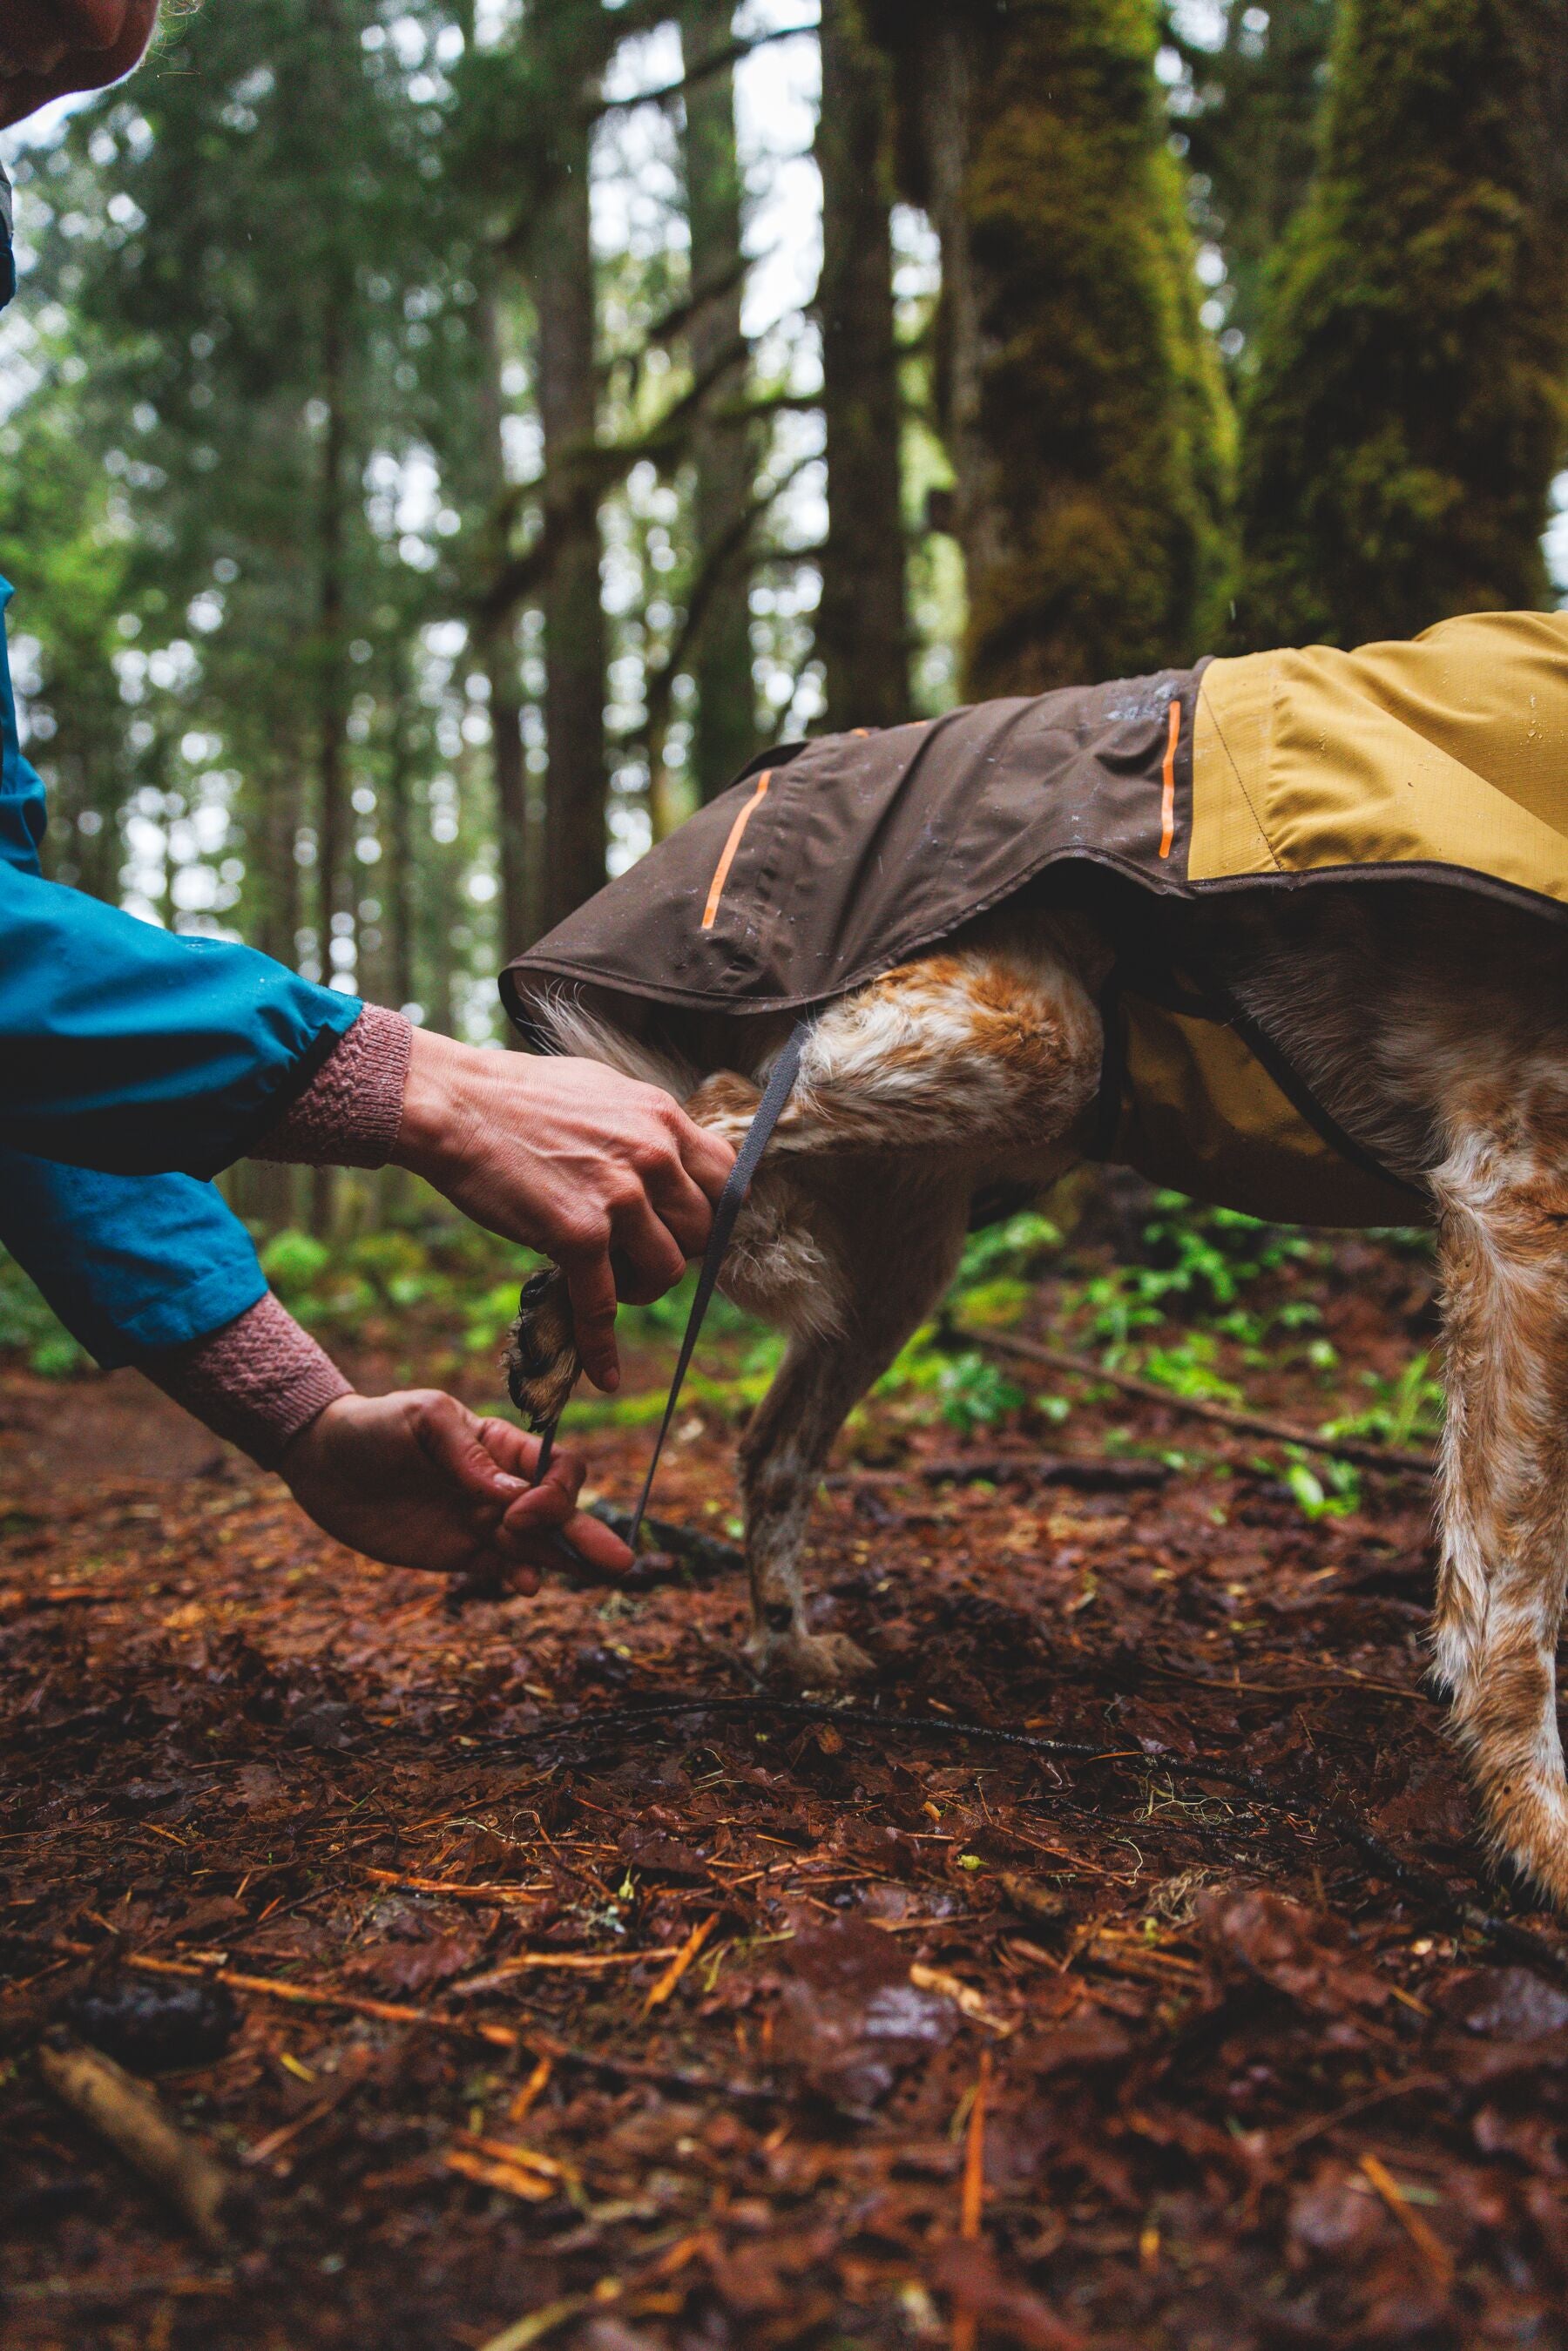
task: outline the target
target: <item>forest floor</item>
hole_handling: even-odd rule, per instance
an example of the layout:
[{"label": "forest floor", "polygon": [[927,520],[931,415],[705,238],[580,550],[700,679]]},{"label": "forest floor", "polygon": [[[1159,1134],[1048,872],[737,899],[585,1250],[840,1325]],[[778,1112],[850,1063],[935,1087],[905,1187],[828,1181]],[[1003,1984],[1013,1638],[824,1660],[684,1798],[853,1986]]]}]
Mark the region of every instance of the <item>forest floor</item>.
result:
[{"label": "forest floor", "polygon": [[[977,1355],[957,1380],[876,1399],[847,1431],[812,1524],[819,1611],[873,1653],[880,1680],[841,1724],[770,1711],[739,1662],[746,1594],[733,1572],[655,1561],[634,1591],[567,1591],[451,1612],[430,1578],[371,1566],[315,1532],[284,1492],[128,1375],[48,1382],[16,1366],[0,1374],[0,1728],[6,1756],[0,1860],[5,2340],[18,2351],[82,2346],[727,2351],[727,2346],[1179,2346],[1559,2345],[1568,2339],[1568,1934],[1491,1879],[1423,1666],[1430,1498],[1419,1476],[1344,1472],[1092,1382],[1001,1391]],[[1431,1318],[1431,1272],[1417,1252],[1355,1238],[1248,1269],[1243,1300],[1167,1298],[1135,1363],[1312,1426],[1411,1387]],[[120,2058],[241,2184],[226,2241],[204,2243],[44,2083],[38,2050],[61,2027]],[[719,1382],[682,1416],[657,1499],[665,1518],[723,1534],[733,1524],[733,1416]],[[1026,1332],[1081,1345],[1133,1296],[1090,1250],[1072,1270],[978,1302]],[[650,1433],[624,1410],[590,1438],[598,1489],[632,1498]],[[958,1733],[956,1722],[1011,1727],[1109,1760],[1009,1749]],[[663,1339],[632,1357],[632,1390],[656,1395],[671,1352]],[[493,1393],[492,1355],[472,1354],[468,1392]],[[1387,1848],[1421,1875],[1390,1884]]]}]

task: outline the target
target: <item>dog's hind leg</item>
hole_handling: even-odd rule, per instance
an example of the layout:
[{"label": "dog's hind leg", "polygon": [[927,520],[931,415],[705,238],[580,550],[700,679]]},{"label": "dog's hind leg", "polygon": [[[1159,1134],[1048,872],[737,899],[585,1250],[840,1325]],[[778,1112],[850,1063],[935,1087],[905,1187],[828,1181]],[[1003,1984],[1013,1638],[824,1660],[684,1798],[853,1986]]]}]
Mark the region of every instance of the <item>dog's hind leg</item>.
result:
[{"label": "dog's hind leg", "polygon": [[1448,1415],[1440,1461],[1441,1553],[1434,1633],[1436,1668],[1453,1696],[1453,1718],[1498,1848],[1560,1907],[1568,1907],[1568,1792],[1556,1715],[1555,1659],[1568,1559],[1568,1171],[1531,1135],[1525,1116],[1510,1131],[1466,1134],[1433,1181],[1440,1209],[1439,1249],[1446,1295]]},{"label": "dog's hind leg", "polygon": [[800,1557],[813,1498],[831,1445],[850,1410],[894,1361],[904,1343],[936,1305],[952,1277],[964,1238],[968,1186],[939,1175],[923,1176],[912,1167],[877,1165],[866,1169],[866,1187],[813,1219],[824,1241],[824,1265],[832,1271],[832,1325],[796,1332],[768,1393],[753,1416],[739,1445],[753,1619],[747,1651],[759,1671],[779,1675],[802,1687],[831,1687],[865,1677],[871,1662],[847,1635],[810,1630]]},{"label": "dog's hind leg", "polygon": [[[1101,1028],[1092,1002],[1048,935],[1022,941],[936,956],[898,969],[823,1013],[805,1050],[800,1081],[739,1227],[724,1285],[733,1298],[792,1332],[787,1357],[740,1445],[753,1594],[753,1661],[809,1686],[828,1686],[863,1672],[867,1661],[843,1635],[813,1635],[806,1615],[800,1562],[811,1497],[841,1421],[937,1303],[956,1268],[972,1196],[980,1183],[1009,1173],[1048,1177],[1075,1156],[1071,1140],[1100,1080]],[[737,1132],[756,1102],[752,1085],[719,1072],[687,1104],[698,1122]]]}]

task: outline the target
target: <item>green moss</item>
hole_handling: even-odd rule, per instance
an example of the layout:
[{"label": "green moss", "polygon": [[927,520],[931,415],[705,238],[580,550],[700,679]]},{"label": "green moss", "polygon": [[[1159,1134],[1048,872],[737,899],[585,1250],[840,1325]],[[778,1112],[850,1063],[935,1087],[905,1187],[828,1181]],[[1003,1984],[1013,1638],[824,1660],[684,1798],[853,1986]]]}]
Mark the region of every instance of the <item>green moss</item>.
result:
[{"label": "green moss", "polygon": [[961,196],[967,286],[951,296],[953,361],[949,422],[960,474],[960,515],[968,573],[967,684],[974,694],[1027,692],[1188,660],[1206,646],[1228,587],[1227,511],[1233,433],[1216,353],[1199,321],[1181,172],[1167,145],[1153,70],[1155,14],[1148,0],[1017,0],[1009,9],[977,12],[967,159]]},{"label": "green moss", "polygon": [[1243,646],[1319,640],[1342,644],[1412,632],[1454,611],[1538,606],[1548,600],[1541,542],[1551,480],[1568,446],[1568,221],[1536,66],[1562,11],[1554,0],[1343,0],[1333,58],[1319,180],[1281,256],[1244,418],[1242,496],[1244,566],[1237,638]]}]

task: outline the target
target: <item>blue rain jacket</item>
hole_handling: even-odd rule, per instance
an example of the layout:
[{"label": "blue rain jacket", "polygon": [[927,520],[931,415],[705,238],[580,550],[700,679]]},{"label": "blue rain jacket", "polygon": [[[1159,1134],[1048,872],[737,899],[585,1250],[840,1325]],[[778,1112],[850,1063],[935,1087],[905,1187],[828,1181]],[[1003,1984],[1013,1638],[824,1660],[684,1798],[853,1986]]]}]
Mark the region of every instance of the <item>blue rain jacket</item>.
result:
[{"label": "blue rain jacket", "polygon": [[[172,935],[42,876],[37,853],[45,825],[44,784],[21,752],[2,621],[0,624],[0,1241],[29,1273],[66,1326],[107,1367],[211,1333],[256,1302],[267,1287],[248,1236],[206,1178],[233,1161],[279,1116],[362,1008],[356,998],[314,986],[266,956],[227,943]],[[0,202],[0,303],[13,284],[8,219]],[[0,613],[12,590],[0,580]]]}]

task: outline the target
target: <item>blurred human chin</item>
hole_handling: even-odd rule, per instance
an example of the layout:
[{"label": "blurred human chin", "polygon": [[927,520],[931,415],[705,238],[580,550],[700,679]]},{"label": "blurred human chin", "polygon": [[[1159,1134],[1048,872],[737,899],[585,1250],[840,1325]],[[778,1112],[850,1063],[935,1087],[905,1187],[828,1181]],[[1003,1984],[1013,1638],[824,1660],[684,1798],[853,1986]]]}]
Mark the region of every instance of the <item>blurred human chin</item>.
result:
[{"label": "blurred human chin", "polygon": [[16,123],[56,98],[71,91],[101,88],[130,72],[145,52],[157,14],[158,0],[8,0],[0,16],[0,129]]}]

